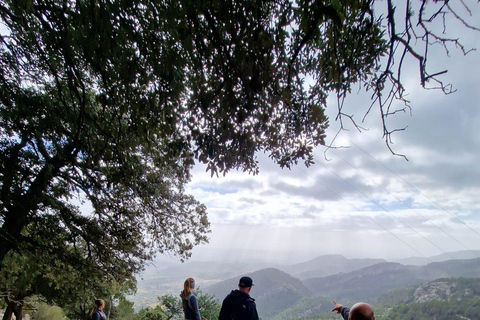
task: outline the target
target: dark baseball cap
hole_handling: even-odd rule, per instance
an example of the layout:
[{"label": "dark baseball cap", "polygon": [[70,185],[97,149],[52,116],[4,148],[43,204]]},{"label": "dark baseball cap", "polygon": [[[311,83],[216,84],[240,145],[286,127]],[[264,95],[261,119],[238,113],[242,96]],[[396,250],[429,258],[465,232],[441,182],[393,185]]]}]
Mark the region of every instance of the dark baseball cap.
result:
[{"label": "dark baseball cap", "polygon": [[238,286],[239,285],[241,287],[246,287],[246,288],[254,286],[253,285],[253,280],[249,277],[245,276],[245,277],[240,278]]}]

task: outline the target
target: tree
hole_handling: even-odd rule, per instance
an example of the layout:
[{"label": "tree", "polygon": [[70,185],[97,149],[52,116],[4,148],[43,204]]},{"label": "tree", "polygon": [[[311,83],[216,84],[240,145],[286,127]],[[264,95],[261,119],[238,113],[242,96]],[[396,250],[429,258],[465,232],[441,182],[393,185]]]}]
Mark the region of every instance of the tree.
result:
[{"label": "tree", "polygon": [[117,305],[115,306],[114,311],[113,318],[119,320],[136,320],[135,312],[133,307],[134,303],[122,297],[123,298],[120,298]]},{"label": "tree", "polygon": [[157,298],[163,314],[167,320],[176,319],[181,319],[183,316],[182,302],[179,297],[175,296],[171,294],[167,294]]},{"label": "tree", "polygon": [[161,306],[155,306],[157,307],[153,308],[148,307],[140,310],[138,314],[138,319],[143,320],[167,320],[167,318],[161,308]]},{"label": "tree", "polygon": [[38,309],[35,313],[32,318],[35,320],[61,320],[65,319],[65,316],[63,311],[59,307],[55,306],[50,306],[46,304],[39,304]]},{"label": "tree", "polygon": [[[200,289],[195,289],[195,295],[197,298],[199,310],[201,317],[209,320],[213,319],[217,319],[220,312],[221,305],[216,298],[212,295],[203,293]],[[181,298],[180,296],[176,296],[169,294],[158,297],[159,305],[162,311],[163,316],[167,319],[183,319],[184,316]]]},{"label": "tree", "polygon": [[[402,30],[397,30],[397,18],[393,0],[386,0],[386,16],[376,15],[376,2],[372,0],[292,1],[177,1],[139,0],[119,1],[1,0],[0,17],[3,26],[0,38],[0,263],[12,249],[33,252],[40,251],[67,263],[71,257],[80,255],[95,262],[106,273],[122,270],[135,274],[154,253],[171,252],[187,259],[193,246],[207,241],[209,226],[205,207],[183,190],[195,161],[205,163],[213,175],[235,169],[257,173],[256,152],[265,151],[282,167],[289,167],[301,160],[308,166],[313,162],[313,149],[324,143],[327,120],[323,112],[329,94],[337,94],[340,118],[354,119],[342,112],[342,101],[356,84],[365,87],[380,107],[383,120],[397,111],[391,108],[393,99],[399,99],[408,108],[400,75],[405,55],[418,60],[422,87],[435,80],[443,90],[449,89],[439,79],[444,72],[428,72],[428,48],[435,42],[448,48],[450,43],[467,52],[456,38],[441,37],[427,25],[450,14],[468,28],[473,28],[448,1],[418,1],[419,8],[415,16],[411,1],[407,0]],[[92,212],[81,212],[77,203],[85,199],[93,208]],[[384,133],[388,144],[391,132],[384,121]],[[424,43],[423,50],[413,43]]]},{"label": "tree", "polygon": [[11,314],[15,314],[17,318],[21,318],[22,310],[26,300],[31,297],[40,296],[43,302],[62,307],[69,317],[84,319],[93,305],[93,301],[98,298],[107,298],[114,295],[120,298],[127,294],[131,294],[135,287],[136,281],[132,273],[106,274],[94,264],[88,264],[89,261],[81,258],[71,259],[68,263],[47,257],[39,252],[20,254],[12,250],[3,261],[4,267],[0,271],[0,290],[7,306],[3,320],[11,320]]},{"label": "tree", "polygon": [[219,313],[220,313],[221,305],[214,295],[210,294],[204,293],[199,289],[197,289],[196,294],[198,297],[198,301],[199,309],[201,316],[208,320],[218,319]]}]

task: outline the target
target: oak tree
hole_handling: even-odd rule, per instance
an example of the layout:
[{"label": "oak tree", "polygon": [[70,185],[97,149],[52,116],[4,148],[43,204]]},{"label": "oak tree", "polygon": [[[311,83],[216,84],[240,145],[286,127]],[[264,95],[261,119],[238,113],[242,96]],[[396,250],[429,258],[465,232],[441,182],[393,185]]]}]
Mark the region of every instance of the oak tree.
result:
[{"label": "oak tree", "polygon": [[[187,259],[193,246],[207,241],[209,226],[205,207],[185,191],[195,161],[206,164],[213,175],[235,169],[256,173],[258,169],[255,154],[264,151],[282,167],[289,167],[302,160],[307,166],[313,162],[313,150],[324,143],[328,120],[324,114],[328,95],[338,96],[338,118],[356,120],[343,112],[341,101],[357,86],[367,88],[380,109],[383,120],[397,111],[391,105],[396,99],[403,103],[400,108],[410,107],[405,95],[401,73],[406,56],[418,61],[421,86],[434,83],[447,92],[449,87],[442,82],[443,71],[430,71],[427,65],[431,45],[441,45],[447,50],[454,45],[467,52],[457,37],[444,36],[449,15],[466,28],[477,29],[466,20],[471,12],[463,0],[456,9],[450,1],[296,0],[257,1],[181,0],[0,0],[0,11],[0,263],[12,249],[24,252],[42,252],[66,262],[78,254],[97,263],[102,270],[115,273],[118,267],[136,273],[155,253],[170,252]],[[79,210],[81,200],[92,206],[92,210]],[[384,122],[384,133],[387,143],[392,132]],[[395,3],[404,6],[403,15],[399,16]]]}]

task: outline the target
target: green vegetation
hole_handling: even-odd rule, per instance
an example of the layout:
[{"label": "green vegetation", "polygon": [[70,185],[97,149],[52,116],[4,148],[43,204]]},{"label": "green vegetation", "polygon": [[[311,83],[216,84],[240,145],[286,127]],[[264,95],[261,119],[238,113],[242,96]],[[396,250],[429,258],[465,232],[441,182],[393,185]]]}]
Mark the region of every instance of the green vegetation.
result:
[{"label": "green vegetation", "polygon": [[[141,309],[137,314],[131,314],[128,316],[118,314],[115,320],[157,320],[176,319],[180,320],[184,318],[182,306],[182,302],[180,296],[168,295],[158,297],[158,305],[154,307],[149,307]],[[204,293],[200,290],[195,290],[195,294],[198,300],[199,309],[201,317],[210,320],[218,319],[219,311],[220,313],[221,304],[212,296]]]},{"label": "green vegetation", "polygon": [[272,320],[295,319],[319,319],[318,317],[323,314],[330,312],[333,306],[332,301],[328,299],[322,297],[314,296],[305,296],[294,305],[294,306],[282,311],[271,318]]},{"label": "green vegetation", "polygon": [[[153,307],[147,307],[135,312],[133,308],[133,303],[123,298],[118,299],[110,306],[108,300],[104,312],[110,315],[110,319],[115,320],[180,320],[184,319],[182,304],[180,296],[169,295],[165,295],[157,298],[157,305]],[[30,314],[32,320],[57,320],[80,319],[86,319],[87,315],[74,314],[67,308],[63,308],[45,303],[45,299],[40,297],[34,297],[25,301],[25,308],[24,313]],[[201,290],[195,290],[199,305],[199,310],[202,317],[208,320],[218,319],[221,305],[214,297],[208,294],[204,294]]]},{"label": "green vegetation", "polygon": [[63,320],[65,319],[65,315],[63,311],[60,307],[54,306],[50,306],[46,304],[40,304],[38,307],[37,311],[32,315],[32,320]]},{"label": "green vegetation", "polygon": [[469,319],[477,319],[480,314],[480,297],[475,297],[477,298],[445,301],[430,301],[422,303],[417,303],[405,305],[395,306],[385,319],[400,320],[429,320],[433,319],[440,320]]},{"label": "green vegetation", "polygon": [[[419,62],[420,84],[425,87],[429,81],[448,92],[438,77],[445,73],[426,70],[432,37],[440,46],[452,43],[465,52],[458,40],[444,35],[445,24],[436,32],[425,27],[436,23],[422,23],[426,9],[434,11],[432,21],[449,15],[470,27],[450,6],[437,7],[435,2],[421,1],[416,17],[410,9],[405,17],[396,15],[392,0],[386,0],[386,14],[376,14],[377,6],[372,0],[336,1],[252,1],[131,0],[127,1],[0,0],[0,266],[0,290],[6,302],[5,320],[12,314],[21,315],[24,300],[39,295],[48,303],[62,307],[68,317],[84,317],[95,298],[118,299],[135,289],[135,276],[155,254],[171,253],[187,260],[193,247],[208,242],[209,224],[206,207],[185,191],[195,162],[204,163],[213,176],[237,169],[254,174],[258,172],[257,152],[265,151],[279,166],[288,168],[302,161],[312,165],[314,148],[324,144],[328,120],[324,114],[328,96],[334,94],[341,102],[357,85],[371,92],[374,103],[379,104],[384,136],[389,147],[392,130],[387,128],[385,118],[396,113],[391,99],[400,99],[402,111],[407,104],[401,77],[403,59],[394,59],[398,49]],[[343,114],[339,102],[337,115],[356,121]],[[407,28],[392,33],[395,25]]]},{"label": "green vegetation", "polygon": [[376,305],[393,306],[404,304],[416,303],[426,298],[428,294],[429,299],[448,300],[458,300],[458,301],[475,297],[480,297],[480,278],[441,278],[425,284],[393,291],[382,294],[376,301]]}]

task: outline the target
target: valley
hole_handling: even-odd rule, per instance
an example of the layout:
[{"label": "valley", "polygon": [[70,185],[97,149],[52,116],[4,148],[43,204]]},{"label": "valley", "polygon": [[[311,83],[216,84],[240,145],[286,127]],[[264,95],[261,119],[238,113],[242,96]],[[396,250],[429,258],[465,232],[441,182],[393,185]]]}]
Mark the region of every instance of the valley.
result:
[{"label": "valley", "polygon": [[[349,259],[339,255],[325,255],[301,263],[291,264],[269,264],[265,262],[238,263],[209,261],[207,262],[191,261],[181,264],[169,263],[153,266],[147,269],[138,280],[138,291],[136,295],[129,298],[137,308],[155,305],[159,297],[166,294],[178,295],[186,278],[195,277],[199,289],[204,293],[213,295],[221,302],[226,294],[236,287],[240,276],[247,275],[254,279],[254,286],[251,294],[256,300],[259,313],[263,320],[298,319],[306,319],[328,314],[332,307],[332,299],[348,306],[358,301],[364,301],[376,306],[378,312],[377,319],[382,319],[383,310],[389,310],[394,306],[444,300],[478,299],[480,295],[480,258],[471,258],[476,255],[480,257],[480,252],[466,251],[428,258],[429,263],[405,264],[401,261],[393,262],[380,259]],[[412,258],[404,261],[416,261]],[[453,256],[458,259],[448,259]]]}]

